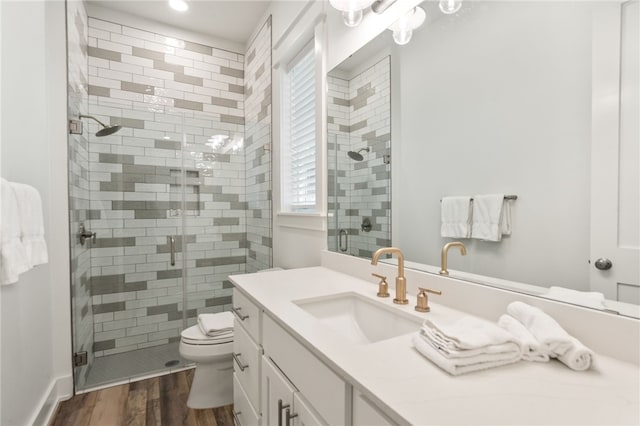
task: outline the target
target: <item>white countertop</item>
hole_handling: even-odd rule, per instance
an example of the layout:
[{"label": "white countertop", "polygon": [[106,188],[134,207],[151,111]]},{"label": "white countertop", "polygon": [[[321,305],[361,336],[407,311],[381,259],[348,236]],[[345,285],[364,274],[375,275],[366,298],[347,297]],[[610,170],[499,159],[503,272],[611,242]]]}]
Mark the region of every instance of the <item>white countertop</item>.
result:
[{"label": "white countertop", "polygon": [[436,424],[511,425],[540,424],[591,424],[595,425],[640,424],[640,369],[635,365],[596,354],[596,367],[586,372],[577,372],[554,360],[547,363],[524,362],[454,377],[443,371],[413,349],[410,334],[367,345],[354,345],[292,302],[296,300],[347,292],[356,292],[420,318],[452,320],[466,314],[435,303],[430,297],[431,312],[423,314],[414,311],[415,296],[409,297],[410,305],[401,306],[392,304],[392,297],[384,299],[375,297],[378,285],[322,267],[314,267],[264,273],[230,276],[233,282],[304,345],[336,372],[366,395],[397,422],[419,425]]}]

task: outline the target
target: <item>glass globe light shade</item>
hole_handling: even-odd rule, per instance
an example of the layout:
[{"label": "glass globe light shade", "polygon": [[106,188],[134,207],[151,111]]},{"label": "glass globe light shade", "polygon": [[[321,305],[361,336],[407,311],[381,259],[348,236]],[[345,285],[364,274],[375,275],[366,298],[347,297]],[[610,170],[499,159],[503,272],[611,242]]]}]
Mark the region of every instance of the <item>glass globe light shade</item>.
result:
[{"label": "glass globe light shade", "polygon": [[439,5],[439,7],[442,13],[447,14],[454,14],[459,11],[462,5],[462,0],[440,0]]}]

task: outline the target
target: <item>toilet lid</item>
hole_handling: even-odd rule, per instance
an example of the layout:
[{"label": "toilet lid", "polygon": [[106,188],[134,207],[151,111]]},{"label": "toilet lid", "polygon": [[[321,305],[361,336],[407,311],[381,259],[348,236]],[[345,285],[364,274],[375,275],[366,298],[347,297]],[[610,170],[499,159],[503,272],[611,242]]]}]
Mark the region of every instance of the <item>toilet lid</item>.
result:
[{"label": "toilet lid", "polygon": [[215,337],[208,336],[203,333],[197,324],[186,329],[181,332],[181,337],[183,342],[191,344],[204,345],[212,345],[228,343],[233,342],[233,332],[225,333],[224,335]]}]

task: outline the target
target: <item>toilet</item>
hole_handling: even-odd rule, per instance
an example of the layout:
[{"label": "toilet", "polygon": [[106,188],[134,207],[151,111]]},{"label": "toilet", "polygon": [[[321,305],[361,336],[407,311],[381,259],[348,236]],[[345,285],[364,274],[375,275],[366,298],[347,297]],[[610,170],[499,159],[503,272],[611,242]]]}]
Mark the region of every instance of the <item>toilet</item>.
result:
[{"label": "toilet", "polygon": [[[232,362],[233,340],[233,334],[226,339],[214,339],[204,334],[197,324],[182,331],[179,352],[184,359],[192,361],[196,364],[195,372],[188,399],[187,406],[194,409],[214,408],[231,404],[233,400],[233,367]],[[231,312],[222,312],[215,315],[231,315]]]}]

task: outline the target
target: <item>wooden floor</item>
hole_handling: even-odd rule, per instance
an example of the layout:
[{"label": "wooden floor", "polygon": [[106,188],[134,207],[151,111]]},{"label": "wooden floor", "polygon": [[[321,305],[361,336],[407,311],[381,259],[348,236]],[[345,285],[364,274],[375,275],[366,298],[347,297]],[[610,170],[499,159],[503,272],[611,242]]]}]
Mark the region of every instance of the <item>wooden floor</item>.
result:
[{"label": "wooden floor", "polygon": [[55,426],[84,426],[91,425],[110,426],[125,425],[130,426],[149,425],[178,426],[182,425],[197,426],[233,426],[232,405],[214,409],[195,410],[187,408],[186,403],[194,370],[190,369],[176,373],[77,395],[61,403],[50,425]]}]

